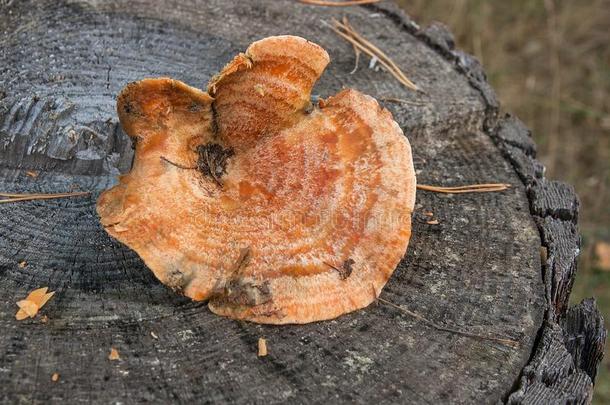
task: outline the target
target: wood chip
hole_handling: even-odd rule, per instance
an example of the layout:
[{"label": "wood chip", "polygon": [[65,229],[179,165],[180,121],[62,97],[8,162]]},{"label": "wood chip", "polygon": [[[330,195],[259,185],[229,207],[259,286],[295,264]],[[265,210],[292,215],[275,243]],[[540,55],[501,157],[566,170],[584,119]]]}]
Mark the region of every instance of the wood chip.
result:
[{"label": "wood chip", "polygon": [[109,360],[112,361],[120,360],[120,356],[118,350],[115,348],[111,348],[110,353],[108,357]]},{"label": "wood chip", "polygon": [[437,220],[428,220],[426,223],[430,225],[435,225],[439,224],[439,221]]},{"label": "wood chip", "polygon": [[18,320],[22,320],[28,318],[33,318],[55,293],[56,292],[47,292],[49,287],[44,287],[37,289],[30,292],[26,299],[18,301],[16,305],[20,308],[15,317]]},{"label": "wood chip", "polygon": [[39,174],[39,172],[35,171],[26,171],[26,175],[33,178],[37,178]]},{"label": "wood chip", "polygon": [[25,260],[20,262],[19,261],[19,265],[18,263],[19,268],[23,269],[24,268],[27,266],[27,262]]},{"label": "wood chip", "polygon": [[268,353],[267,348],[266,339],[262,338],[259,338],[258,343],[258,356],[261,357],[267,356]]},{"label": "wood chip", "polygon": [[28,317],[33,317],[37,314],[38,310],[38,306],[33,302],[28,300],[23,300],[16,302],[19,307],[21,311],[25,312]]},{"label": "wood chip", "polygon": [[428,217],[432,217],[433,215],[433,213],[431,212],[424,212],[423,215]]},{"label": "wood chip", "polygon": [[59,379],[60,375],[57,373],[53,373],[53,374],[51,378],[51,379],[53,382],[57,382]]},{"label": "wood chip", "polygon": [[158,336],[152,331],[151,330],[150,334],[153,339],[158,339]]}]

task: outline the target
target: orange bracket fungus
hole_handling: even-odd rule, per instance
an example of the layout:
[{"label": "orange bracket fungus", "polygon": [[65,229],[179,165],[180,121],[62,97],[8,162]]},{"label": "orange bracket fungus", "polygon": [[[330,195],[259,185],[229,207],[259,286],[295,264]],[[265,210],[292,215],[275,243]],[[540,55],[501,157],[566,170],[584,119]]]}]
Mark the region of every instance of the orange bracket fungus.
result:
[{"label": "orange bracket fungus", "polygon": [[349,88],[312,106],[309,93],[329,62],[329,55],[319,46],[296,36],[277,36],[254,42],[244,54],[239,54],[212,79],[206,92],[168,78],[147,79],[127,85],[118,97],[118,114],[123,127],[137,145],[132,170],[121,178],[118,185],[102,194],[96,207],[106,232],[136,251],[161,282],[195,300],[209,300],[209,307],[215,314],[269,324],[304,323],[328,319],[365,307],[375,300],[407,249],[416,188],[410,145],[390,113],[370,97]]}]

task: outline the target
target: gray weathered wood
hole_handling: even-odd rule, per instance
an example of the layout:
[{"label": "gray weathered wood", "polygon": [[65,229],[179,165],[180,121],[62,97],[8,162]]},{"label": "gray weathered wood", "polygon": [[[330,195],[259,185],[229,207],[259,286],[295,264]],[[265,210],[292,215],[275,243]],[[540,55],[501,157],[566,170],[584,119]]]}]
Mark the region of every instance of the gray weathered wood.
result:
[{"label": "gray weathered wood", "polygon": [[[58,401],[111,403],[160,402],[236,402],[241,403],[310,402],[428,402],[489,403],[508,400],[513,403],[542,402],[550,398],[587,400],[605,335],[593,304],[564,316],[578,248],[576,199],[569,188],[543,180],[541,166],[534,159],[535,147],[523,126],[514,118],[498,118],[498,102],[476,60],[453,48],[452,36],[439,24],[422,30],[392,5],[330,9],[303,5],[291,0],[152,2],[117,1],[19,1],[0,4],[0,191],[51,192],[79,189],[95,191],[90,198],[0,204],[0,401],[9,403]],[[459,195],[418,194],[413,237],[407,254],[383,292],[382,298],[415,311],[440,324],[520,341],[517,348],[434,330],[381,303],[333,321],[299,326],[269,327],[214,317],[203,303],[192,303],[159,284],[135,254],[108,237],[99,224],[94,209],[97,194],[116,182],[116,175],[130,169],[132,147],[117,123],[114,97],[125,83],[145,77],[168,75],[200,87],[223,65],[255,39],[285,33],[303,36],[326,47],[333,61],[314,92],[325,97],[347,85],[380,99],[388,97],[410,100],[416,104],[385,103],[412,142],[419,183],[453,185],[482,182],[508,182],[515,186],[503,193]],[[353,49],[320,22],[347,14],[355,27],[387,51],[426,94],[404,90],[388,73],[368,69],[364,62],[353,76]],[[16,301],[40,285],[58,292],[42,311],[50,320],[15,321]],[[564,350],[565,372],[554,374],[548,396],[538,396],[535,390],[548,379],[547,359]],[[260,359],[255,355],[258,336],[267,338],[270,355]],[[107,358],[111,346],[119,349],[122,360],[111,363]],[[543,268],[540,258],[541,235],[549,254]],[[433,211],[440,224],[427,225],[424,211]],[[26,176],[27,170],[41,171],[36,179]],[[61,377],[57,383],[50,380],[56,371]],[[565,317],[567,333],[558,325]]]},{"label": "gray weathered wood", "polygon": [[602,317],[597,308],[594,300],[587,300],[568,310],[568,301],[575,275],[580,245],[577,223],[579,204],[573,188],[566,184],[546,180],[542,174],[541,165],[535,159],[536,149],[525,126],[516,118],[507,115],[499,123],[492,135],[500,148],[512,163],[527,187],[530,209],[540,230],[544,255],[543,269],[547,306],[544,323],[531,360],[524,369],[517,389],[508,398],[509,404],[590,403],[597,368],[603,356],[606,336]]}]

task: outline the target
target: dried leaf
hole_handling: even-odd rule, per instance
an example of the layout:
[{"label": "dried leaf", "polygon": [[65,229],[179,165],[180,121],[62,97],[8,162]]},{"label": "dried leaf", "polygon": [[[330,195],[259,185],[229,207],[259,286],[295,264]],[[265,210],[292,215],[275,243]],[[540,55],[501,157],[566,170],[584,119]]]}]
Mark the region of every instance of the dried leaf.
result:
[{"label": "dried leaf", "polygon": [[38,306],[33,302],[28,300],[22,300],[17,302],[18,307],[28,315],[26,316],[33,317],[37,314],[38,310]]},{"label": "dried leaf", "polygon": [[24,311],[20,309],[17,313],[16,316],[16,320],[21,321],[19,320],[23,320],[29,317],[27,313]]},{"label": "dried leaf", "polygon": [[54,294],[54,292],[47,293],[49,287],[44,287],[31,291],[26,298],[16,303],[20,309],[16,315],[16,320],[22,320],[28,317],[33,318],[38,312]]},{"label": "dried leaf", "polygon": [[56,292],[51,292],[47,293],[49,287],[44,287],[33,291],[29,294],[26,300],[34,302],[38,307],[39,309],[42,308],[55,293]]},{"label": "dried leaf", "polygon": [[41,301],[47,292],[48,291],[48,287],[44,287],[33,290],[29,293],[26,299],[26,300],[31,301],[37,304]]}]

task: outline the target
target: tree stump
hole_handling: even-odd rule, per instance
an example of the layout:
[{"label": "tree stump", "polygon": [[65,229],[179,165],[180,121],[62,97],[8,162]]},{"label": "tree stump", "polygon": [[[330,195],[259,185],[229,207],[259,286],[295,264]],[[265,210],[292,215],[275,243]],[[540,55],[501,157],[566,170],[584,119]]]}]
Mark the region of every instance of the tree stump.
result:
[{"label": "tree stump", "polygon": [[[529,132],[515,117],[500,115],[498,103],[477,61],[454,48],[451,36],[440,24],[421,29],[390,2],[354,7],[316,7],[289,0],[237,1],[4,1],[0,7],[0,192],[55,192],[91,190],[88,197],[0,204],[0,400],[4,403],[40,403],[50,401],[115,403],[162,402],[308,403],[331,402],[381,403],[404,402],[508,403],[588,402],[606,336],[593,300],[567,310],[579,246],[577,223],[578,202],[571,187],[544,179]],[[419,183],[449,185],[501,182],[514,186],[505,192],[453,195],[418,192],[410,248],[380,296],[441,326],[518,341],[515,346],[438,330],[383,302],[330,321],[298,326],[264,326],[211,315],[205,303],[189,301],[160,284],[135,253],[110,238],[100,225],[94,209],[97,196],[131,167],[132,145],[118,124],[114,98],[126,83],[146,77],[169,76],[201,88],[229,60],[256,39],[279,34],[300,35],[325,47],[333,60],[313,93],[325,97],[350,86],[383,101],[411,141]],[[355,73],[353,47],[332,32],[323,22],[346,15],[358,30],[387,53],[425,93],[409,92],[385,71],[368,68],[363,59]],[[42,285],[57,293],[41,312],[49,318],[15,321],[16,302]],[[266,338],[269,355],[257,358],[258,337]],[[117,348],[121,360],[109,361],[110,348]],[[438,223],[428,221],[430,211]]]}]

